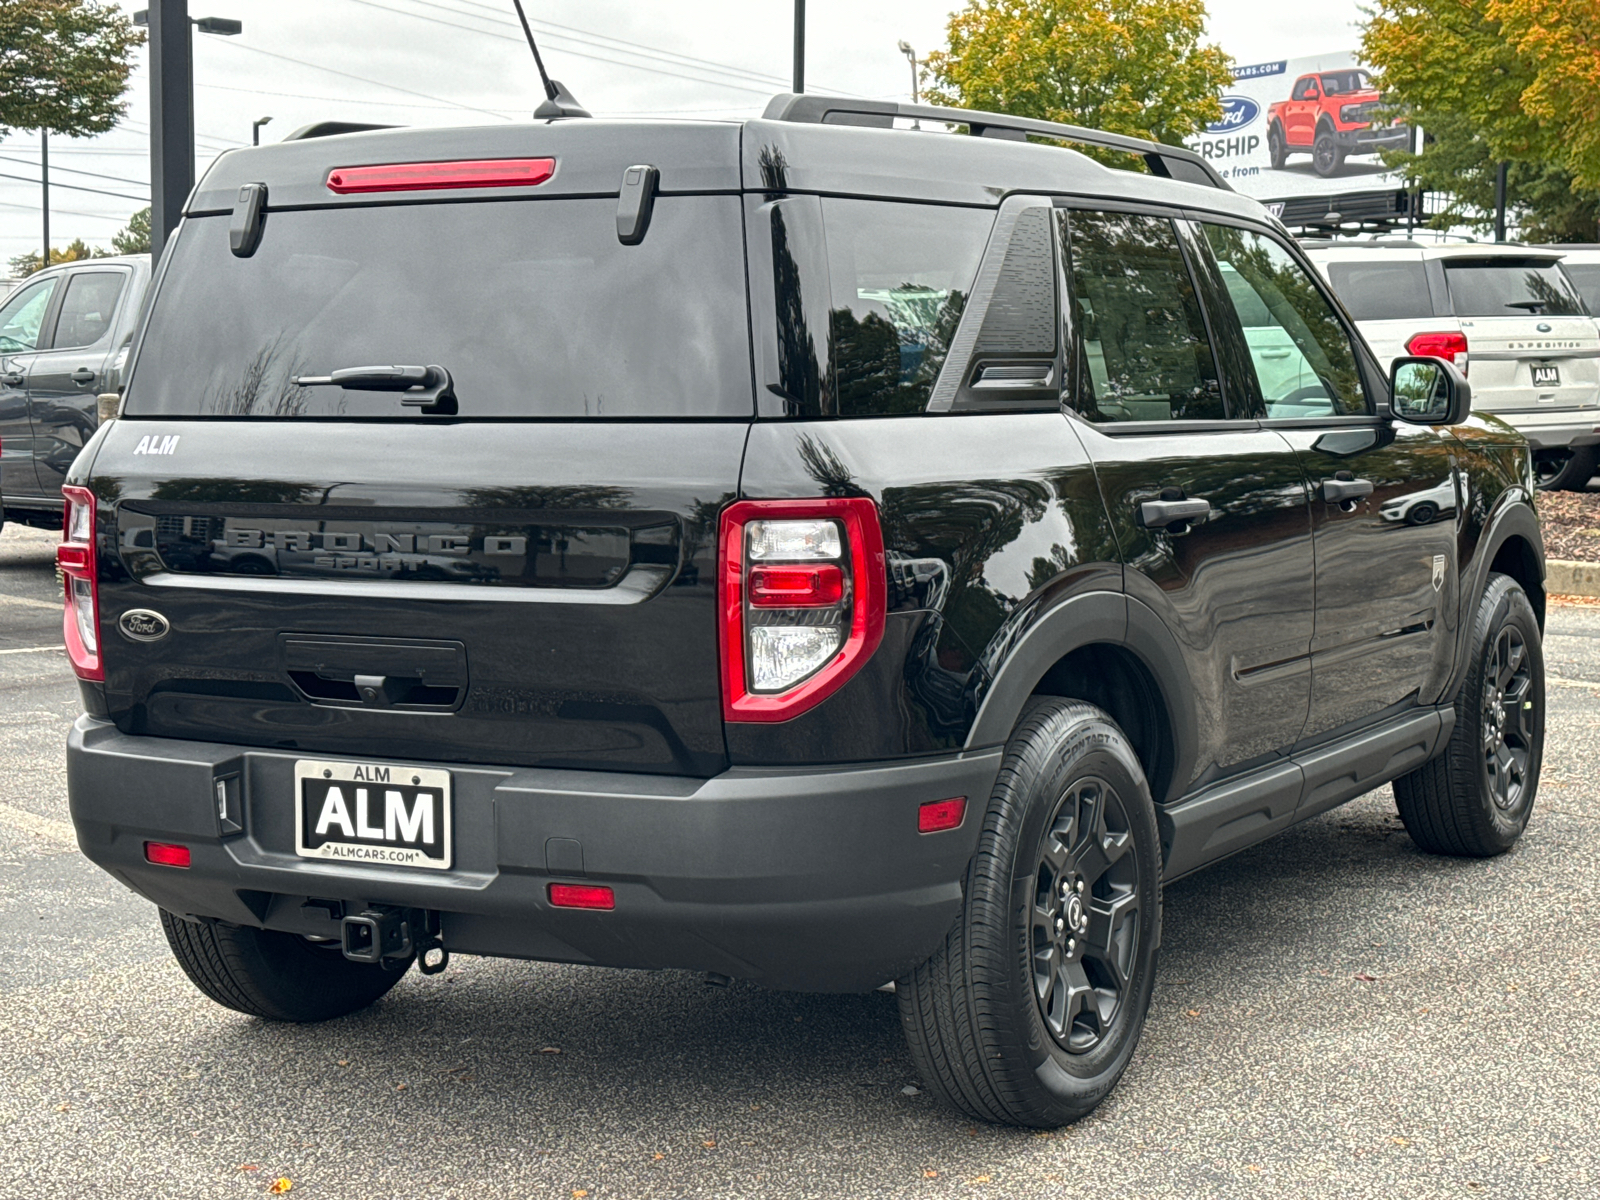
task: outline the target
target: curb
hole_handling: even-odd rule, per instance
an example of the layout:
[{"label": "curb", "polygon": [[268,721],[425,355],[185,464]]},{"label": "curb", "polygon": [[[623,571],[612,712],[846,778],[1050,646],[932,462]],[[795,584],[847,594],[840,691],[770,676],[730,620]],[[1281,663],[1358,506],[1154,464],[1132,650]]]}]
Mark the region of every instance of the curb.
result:
[{"label": "curb", "polygon": [[1547,593],[1591,597],[1600,597],[1600,563],[1565,560],[1548,560],[1546,564],[1546,576],[1545,585]]}]

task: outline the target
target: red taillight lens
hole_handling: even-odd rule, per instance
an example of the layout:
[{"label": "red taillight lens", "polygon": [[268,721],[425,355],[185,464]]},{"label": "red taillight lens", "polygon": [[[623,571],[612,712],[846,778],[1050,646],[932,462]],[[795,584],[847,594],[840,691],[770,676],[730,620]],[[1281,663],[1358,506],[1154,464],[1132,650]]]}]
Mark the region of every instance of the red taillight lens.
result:
[{"label": "red taillight lens", "polygon": [[189,868],[191,864],[191,856],[189,848],[182,845],[153,842],[145,842],[145,857],[151,864],[182,868]]},{"label": "red taillight lens", "polygon": [[825,564],[813,567],[755,567],[748,574],[749,602],[754,607],[819,607],[839,604],[844,594],[844,575],[840,565]]},{"label": "red taillight lens", "polygon": [[945,831],[959,827],[964,819],[967,798],[963,796],[944,800],[927,802],[920,805],[918,812],[918,827],[920,833],[929,833]]},{"label": "red taillight lens", "polygon": [[615,908],[614,890],[610,887],[590,885],[550,884],[548,889],[549,901],[555,907],[600,910],[611,910]]},{"label": "red taillight lens", "polygon": [[726,721],[775,722],[793,718],[837,691],[861,666],[881,643],[886,616],[887,582],[881,527],[875,503],[866,497],[789,501],[740,501],[724,511],[721,524],[719,588],[723,654],[723,708]]},{"label": "red taillight lens", "polygon": [[328,175],[326,185],[330,191],[340,194],[417,190],[534,186],[545,182],[553,175],[556,160],[552,158],[507,159],[395,164],[334,168]]},{"label": "red taillight lens", "polygon": [[1430,332],[1415,334],[1406,344],[1408,354],[1421,357],[1435,357],[1444,359],[1460,366],[1462,357],[1468,354],[1468,342],[1466,336],[1459,332]]},{"label": "red taillight lens", "polygon": [[94,494],[85,488],[69,486],[62,489],[65,500],[62,544],[58,547],[57,566],[64,582],[65,602],[63,636],[74,670],[81,679],[103,682],[104,672],[98,644],[99,624],[96,543],[96,502]]}]

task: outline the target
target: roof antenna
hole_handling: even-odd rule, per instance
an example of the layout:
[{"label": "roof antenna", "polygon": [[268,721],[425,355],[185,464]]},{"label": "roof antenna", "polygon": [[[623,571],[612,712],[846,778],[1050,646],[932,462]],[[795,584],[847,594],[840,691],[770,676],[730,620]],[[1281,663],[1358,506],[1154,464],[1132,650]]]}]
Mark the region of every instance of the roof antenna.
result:
[{"label": "roof antenna", "polygon": [[573,96],[557,81],[552,81],[546,71],[532,31],[520,0],[512,0],[539,72],[546,97],[533,114],[535,119],[551,119],[565,117],[590,117],[590,113],[581,107]]}]

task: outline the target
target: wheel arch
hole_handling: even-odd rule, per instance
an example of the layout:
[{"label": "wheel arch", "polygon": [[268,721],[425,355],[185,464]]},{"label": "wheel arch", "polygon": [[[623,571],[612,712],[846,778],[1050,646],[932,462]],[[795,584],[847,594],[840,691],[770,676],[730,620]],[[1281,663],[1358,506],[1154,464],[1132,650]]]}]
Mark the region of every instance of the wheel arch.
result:
[{"label": "wheel arch", "polygon": [[1443,696],[1454,697],[1466,675],[1472,655],[1472,614],[1487,585],[1491,572],[1501,572],[1516,580],[1526,593],[1542,632],[1546,613],[1545,563],[1541,530],[1532,506],[1520,492],[1501,506],[1491,519],[1479,541],[1478,550],[1470,564],[1462,568],[1462,573],[1455,667]]},{"label": "wheel arch", "polygon": [[995,673],[966,742],[972,749],[1005,743],[1031,697],[1044,695],[1083,700],[1105,710],[1127,734],[1137,753],[1157,804],[1175,799],[1193,773],[1198,722],[1176,639],[1153,610],[1121,593],[1097,592],[1071,597],[1042,616],[1016,642]]}]

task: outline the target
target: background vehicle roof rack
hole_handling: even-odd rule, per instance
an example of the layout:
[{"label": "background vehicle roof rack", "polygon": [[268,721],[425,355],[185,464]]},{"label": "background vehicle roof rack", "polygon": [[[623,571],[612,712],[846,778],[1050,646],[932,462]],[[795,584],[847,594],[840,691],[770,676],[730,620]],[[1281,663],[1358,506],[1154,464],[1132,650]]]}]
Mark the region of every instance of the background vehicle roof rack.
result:
[{"label": "background vehicle roof rack", "polygon": [[1204,158],[1189,149],[1076,126],[982,111],[810,94],[782,93],[770,100],[763,119],[808,123],[891,128],[896,117],[966,125],[973,135],[1025,142],[1029,134],[1085,145],[1128,152],[1142,157],[1152,175],[1229,190],[1233,190]]},{"label": "background vehicle roof rack", "polygon": [[293,141],[351,133],[397,128],[395,125],[383,124],[357,123],[331,120],[302,126],[285,137],[282,141]]}]

